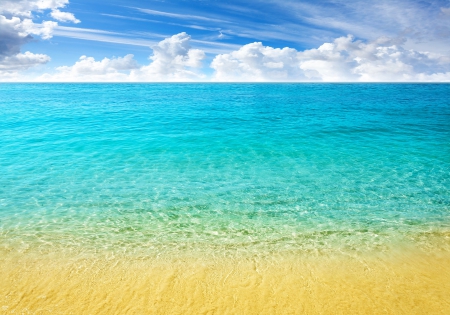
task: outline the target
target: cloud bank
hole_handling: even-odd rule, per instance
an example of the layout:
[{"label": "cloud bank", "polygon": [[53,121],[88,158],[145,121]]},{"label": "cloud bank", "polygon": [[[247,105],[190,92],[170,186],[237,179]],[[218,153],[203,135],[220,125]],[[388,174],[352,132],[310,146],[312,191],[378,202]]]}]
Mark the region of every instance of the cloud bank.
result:
[{"label": "cloud bank", "polygon": [[183,32],[163,40],[153,47],[153,54],[148,65],[140,65],[133,59],[133,55],[96,61],[91,57],[82,56],[73,66],[58,67],[55,74],[46,74],[38,78],[39,81],[113,81],[140,82],[193,81],[236,82],[450,82],[450,56],[404,49],[402,40],[398,39],[380,38],[371,42],[363,42],[350,35],[338,38],[315,49],[300,51],[286,47],[281,49],[265,46],[259,42],[251,43],[229,53],[216,55],[209,66],[214,70],[211,76],[206,76],[202,62],[206,56],[202,50],[190,48],[190,36]]},{"label": "cloud bank", "polygon": [[215,71],[211,80],[218,81],[312,81],[335,82],[369,82],[450,81],[450,57],[446,56],[403,49],[401,40],[395,40],[387,38],[380,38],[372,42],[366,43],[355,39],[350,36],[337,38],[332,43],[325,43],[316,49],[300,51],[290,48],[277,49],[257,43],[248,44],[233,52],[216,56],[210,65]]}]

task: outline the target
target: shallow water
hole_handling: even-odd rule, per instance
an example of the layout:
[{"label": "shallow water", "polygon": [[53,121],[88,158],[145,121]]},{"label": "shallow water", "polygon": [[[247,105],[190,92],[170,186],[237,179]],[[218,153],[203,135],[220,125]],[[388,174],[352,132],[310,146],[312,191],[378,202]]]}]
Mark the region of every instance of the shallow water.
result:
[{"label": "shallow water", "polygon": [[[146,262],[138,270],[159,270],[153,259],[168,261],[161,276],[186,277],[188,266],[172,272],[182,256],[198,259],[203,265],[217,260],[220,272],[227,274],[232,266],[252,259],[264,265],[297,266],[292,261],[315,259],[329,262],[320,273],[342,264],[345,259],[356,266],[366,255],[390,257],[385,265],[375,258],[371,264],[378,272],[366,287],[387,292],[376,276],[392,282],[397,293],[416,272],[425,288],[432,286],[435,296],[449,292],[436,275],[449,273],[441,259],[428,272],[423,263],[403,278],[389,278],[389,274],[401,274],[401,264],[391,259],[397,251],[431,263],[434,254],[450,252],[450,87],[446,84],[0,84],[0,242],[1,266],[8,276],[3,296],[16,296],[15,310],[31,307],[38,297],[28,291],[38,282],[56,290],[62,282],[47,283],[42,276],[60,272],[67,283],[80,261],[94,261],[73,283],[106,281],[108,273],[96,280],[95,271],[103,265],[113,268],[110,281],[118,281],[132,271],[110,267],[139,259]],[[304,265],[296,272],[274,271],[272,279],[291,276],[295,284],[315,281]],[[346,290],[357,286],[365,276],[362,271],[356,276],[342,274],[336,284],[347,276],[352,279]],[[293,284],[278,288],[280,294],[292,294]],[[400,304],[404,310],[416,310],[413,304]],[[255,275],[249,264],[241,272]],[[180,285],[185,290],[201,280],[196,278],[191,284]],[[17,281],[17,270],[29,276]],[[265,295],[272,291],[268,280]],[[280,298],[277,303],[293,306]],[[321,309],[307,308],[311,314]],[[323,275],[324,281],[333,275]]]}]

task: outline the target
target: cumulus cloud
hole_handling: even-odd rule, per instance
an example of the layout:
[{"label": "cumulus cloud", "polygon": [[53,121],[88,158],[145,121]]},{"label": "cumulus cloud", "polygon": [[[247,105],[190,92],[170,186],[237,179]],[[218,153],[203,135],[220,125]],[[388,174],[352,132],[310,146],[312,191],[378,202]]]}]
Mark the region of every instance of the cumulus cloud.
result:
[{"label": "cumulus cloud", "polygon": [[417,81],[432,74],[441,73],[445,79],[450,70],[450,64],[445,56],[412,50],[407,50],[402,47],[403,42],[399,40],[386,38],[380,38],[372,42],[366,43],[356,40],[351,36],[337,38],[333,43],[325,43],[317,49],[312,49],[299,53],[300,68],[305,71],[306,77],[312,80],[331,81]]},{"label": "cumulus cloud", "polygon": [[450,60],[448,56],[403,49],[401,40],[385,38],[380,38],[374,41],[367,43],[357,40],[350,36],[337,38],[332,43],[325,43],[316,49],[300,51],[290,48],[276,49],[257,43],[248,44],[233,52],[216,56],[210,65],[215,71],[212,79],[216,81],[322,81],[331,82],[354,81],[450,81]]},{"label": "cumulus cloud", "polygon": [[20,19],[15,17],[8,19],[0,14],[0,59],[9,55],[16,54],[20,52],[20,47],[24,44],[32,40],[32,37],[21,32],[18,32],[16,28],[20,27],[21,21]]},{"label": "cumulus cloud", "polygon": [[0,14],[9,14],[14,16],[23,17],[32,17],[32,12],[35,11],[41,12],[48,9],[52,10],[64,7],[69,3],[69,0],[2,0],[0,8]]},{"label": "cumulus cloud", "polygon": [[4,16],[0,15],[0,56],[7,56],[19,53],[21,46],[34,39],[31,35],[38,35],[45,39],[50,38],[53,30],[57,23],[52,21],[48,21],[38,24],[33,22],[29,19],[21,19],[17,17],[13,17],[9,19]]},{"label": "cumulus cloud", "polygon": [[0,81],[30,81],[30,77],[20,75],[20,71],[25,70],[38,65],[46,63],[50,61],[50,57],[44,54],[34,54],[28,51],[26,52],[4,57],[0,63]]},{"label": "cumulus cloud", "polygon": [[124,57],[112,58],[105,58],[101,61],[97,61],[92,57],[83,56],[72,66],[64,66],[56,68],[56,74],[45,74],[38,78],[39,81],[67,81],[78,82],[83,81],[87,82],[92,81],[131,81],[135,82],[174,81],[189,81],[198,79],[203,77],[197,70],[202,66],[201,62],[205,56],[203,51],[196,49],[191,49],[189,44],[190,36],[185,33],[181,33],[163,40],[153,47],[153,54],[150,58],[152,63],[143,66],[139,65],[131,54]]},{"label": "cumulus cloud", "polygon": [[210,66],[215,70],[214,80],[221,81],[283,81],[298,80],[304,78],[303,73],[298,65],[298,52],[294,49],[286,47],[282,49],[263,46],[261,42],[258,42],[245,45],[238,50],[227,54],[221,54],[215,57]]},{"label": "cumulus cloud", "polygon": [[205,78],[198,70],[202,65],[202,61],[205,57],[205,53],[201,50],[191,48],[189,43],[191,38],[187,33],[183,32],[165,39],[153,47],[153,55],[149,58],[153,61],[149,64],[131,72],[130,79],[134,81],[190,81]]},{"label": "cumulus cloud", "polygon": [[56,9],[51,11],[51,17],[52,17],[57,20],[63,22],[67,22],[80,23],[81,21],[75,17],[72,13],[66,12],[61,12],[60,10]]},{"label": "cumulus cloud", "polygon": [[92,57],[81,56],[79,60],[72,66],[63,66],[56,68],[57,73],[52,75],[45,74],[37,79],[40,81],[77,82],[110,81],[128,81],[128,75],[127,71],[139,68],[138,64],[134,59],[134,57],[131,53],[123,57],[113,58],[105,58],[101,61],[97,61]]},{"label": "cumulus cloud", "polygon": [[52,37],[54,28],[58,25],[56,21],[44,21],[37,23],[33,21],[33,12],[42,12],[46,10],[52,10],[52,17],[58,20],[63,21],[80,22],[70,13],[62,12],[57,9],[68,5],[69,0],[2,0],[0,7],[0,69],[2,78],[17,78],[18,74],[14,72],[25,70],[34,66],[46,63],[50,60],[49,56],[29,52],[21,53],[21,47],[35,39],[33,35],[41,37],[43,39],[48,39]]},{"label": "cumulus cloud", "polygon": [[28,51],[24,53],[19,53],[12,56],[8,56],[4,58],[2,63],[0,63],[0,71],[4,72],[9,71],[14,71],[27,69],[33,66],[40,64],[44,64],[50,61],[50,57],[44,54],[34,54]]},{"label": "cumulus cloud", "polygon": [[51,33],[56,24],[55,22],[49,21],[43,22],[38,24],[33,22],[29,19],[21,19],[17,17],[13,17],[9,19],[4,16],[0,15],[0,69],[2,69],[2,76],[7,72],[11,72],[25,70],[31,67],[49,62],[50,57],[40,54],[36,55],[30,52],[21,53],[20,50],[23,45],[33,40],[32,35],[37,35],[43,38],[47,38],[51,37]]}]

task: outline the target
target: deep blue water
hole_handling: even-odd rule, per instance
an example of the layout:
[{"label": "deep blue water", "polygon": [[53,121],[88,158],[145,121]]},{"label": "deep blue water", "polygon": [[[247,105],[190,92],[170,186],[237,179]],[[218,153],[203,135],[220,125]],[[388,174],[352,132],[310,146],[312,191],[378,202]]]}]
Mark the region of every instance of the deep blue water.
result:
[{"label": "deep blue water", "polygon": [[428,233],[442,233],[450,230],[450,84],[0,84],[0,247],[7,251],[23,251],[38,247],[42,251],[62,250],[95,251],[105,249],[125,253],[199,249],[256,251],[267,250],[382,250],[398,242],[415,242]]}]

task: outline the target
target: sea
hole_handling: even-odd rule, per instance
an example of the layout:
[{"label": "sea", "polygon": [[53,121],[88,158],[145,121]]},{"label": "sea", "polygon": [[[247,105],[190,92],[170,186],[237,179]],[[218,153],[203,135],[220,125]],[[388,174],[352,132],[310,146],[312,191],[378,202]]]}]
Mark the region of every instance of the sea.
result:
[{"label": "sea", "polygon": [[450,84],[0,84],[0,249],[16,251],[70,251],[93,253],[103,250],[128,255],[153,255],[161,252],[194,251],[269,253],[273,251],[382,251],[394,246],[411,243],[428,246],[426,236],[450,230]]},{"label": "sea", "polygon": [[[159,258],[163,261],[203,257],[204,262],[233,258],[234,263],[266,261],[278,257],[316,257],[340,255],[362,259],[368,255],[390,255],[401,250],[450,253],[450,84],[366,83],[344,84],[300,83],[166,83],[144,84],[70,83],[60,84],[0,83],[0,253],[9,278],[3,301],[4,310],[31,309],[38,297],[38,281],[29,282],[56,259],[64,259],[66,265],[57,270],[72,270],[64,282],[79,271],[66,262],[90,261],[90,279],[96,279],[91,270],[100,270],[98,261],[133,261]],[[20,276],[15,268],[20,265],[23,273],[29,272],[21,290],[13,290]],[[54,297],[53,311],[57,308],[67,296]],[[449,276],[450,270],[442,264],[434,270]],[[277,278],[289,277],[289,268],[277,273]],[[19,296],[14,305],[7,301],[12,292]],[[64,286],[55,282],[52,291],[54,295]],[[23,292],[35,297],[26,305]],[[52,295],[42,286],[39,297]],[[119,283],[124,279],[118,271],[113,273]],[[248,272],[259,272],[255,264]],[[441,286],[443,296],[450,292]],[[257,301],[269,301],[266,295]],[[236,276],[235,285],[243,280]],[[190,274],[184,269],[178,275]],[[91,305],[82,312],[93,309]]]}]

